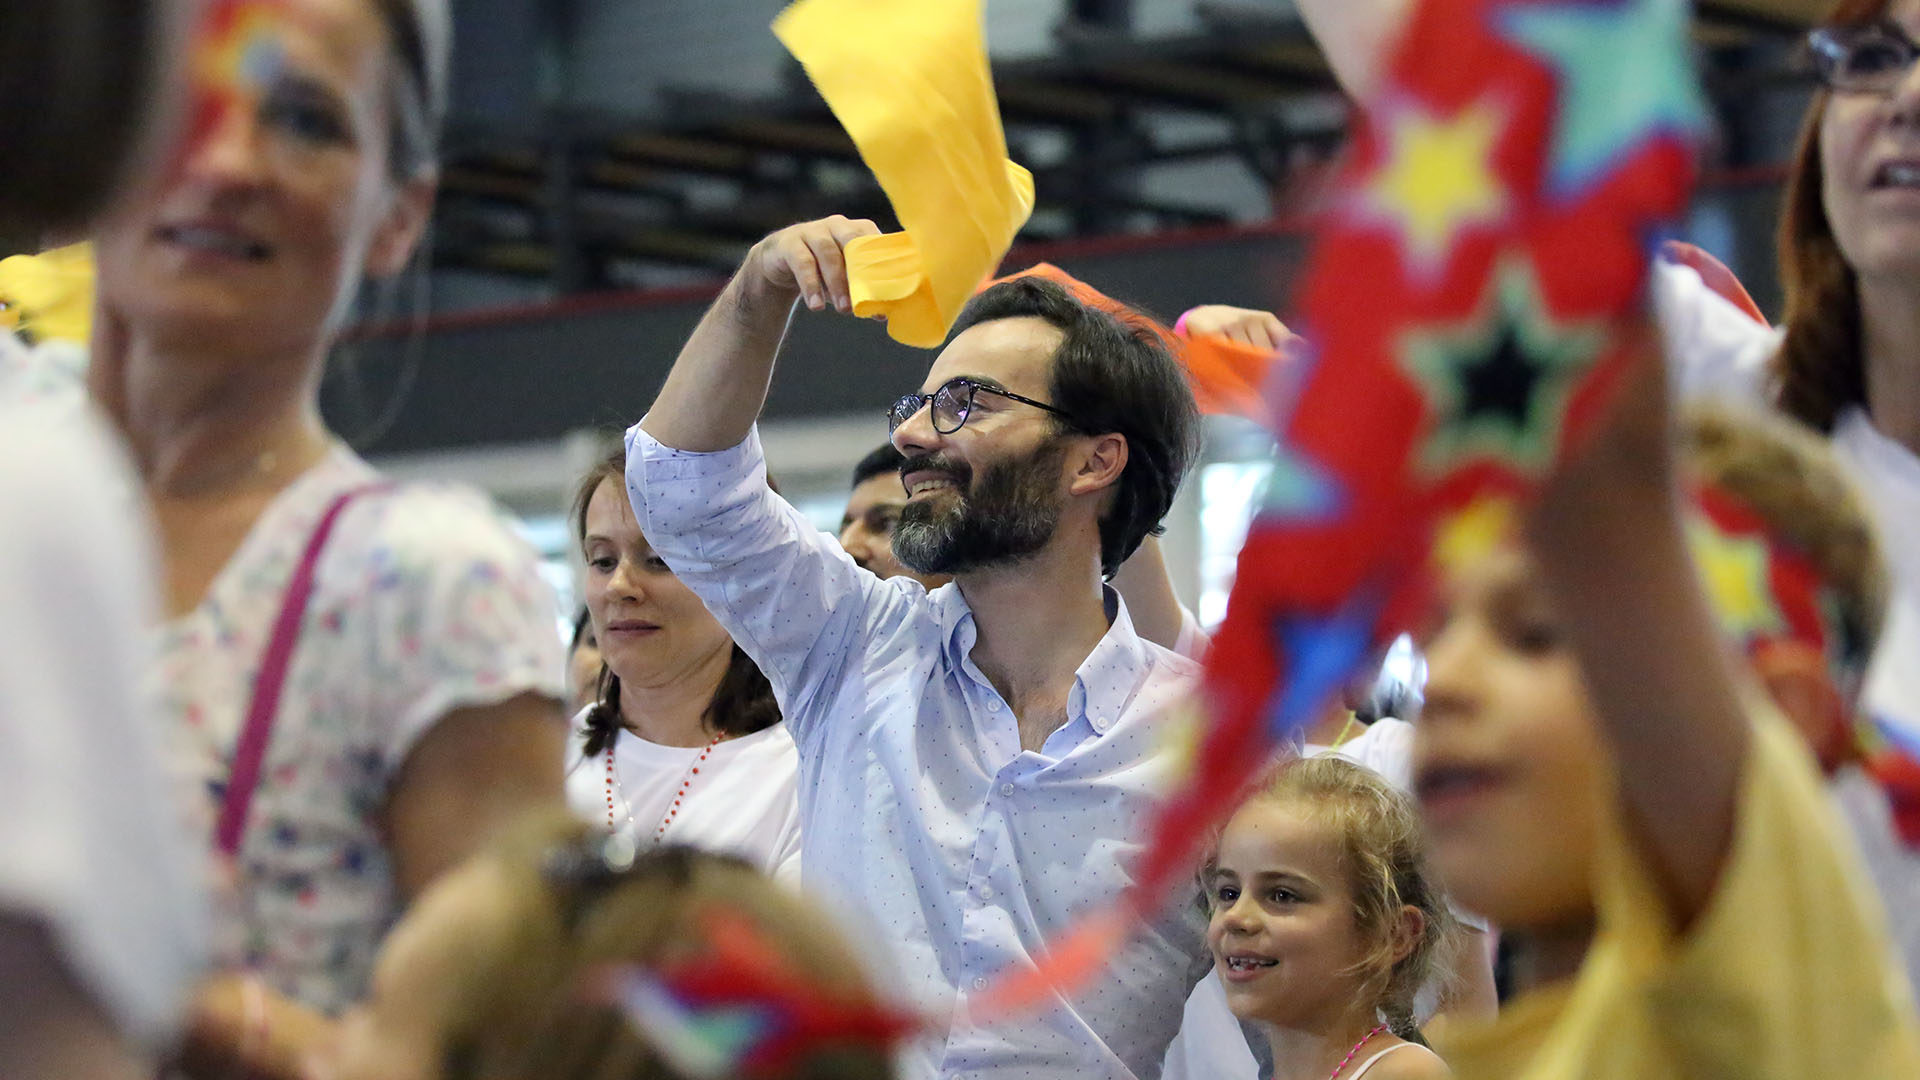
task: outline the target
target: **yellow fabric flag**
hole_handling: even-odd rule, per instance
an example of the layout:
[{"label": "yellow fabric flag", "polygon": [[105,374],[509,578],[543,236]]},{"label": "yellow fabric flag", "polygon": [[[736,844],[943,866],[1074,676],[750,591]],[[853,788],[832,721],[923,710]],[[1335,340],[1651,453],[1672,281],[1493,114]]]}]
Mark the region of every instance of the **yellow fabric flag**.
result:
[{"label": "yellow fabric flag", "polygon": [[986,57],[981,0],[798,0],[775,19],[773,32],[801,63],[854,142],[888,198],[905,231],[855,240],[846,249],[855,314],[887,316],[890,336],[906,345],[938,347],[977,285],[994,270],[1032,211],[1035,193],[1030,172],[1009,160]]},{"label": "yellow fabric flag", "polygon": [[90,245],[81,243],[34,255],[23,255],[0,259],[0,330],[21,332],[33,341],[63,341],[86,345],[90,337],[94,295],[94,268]]}]

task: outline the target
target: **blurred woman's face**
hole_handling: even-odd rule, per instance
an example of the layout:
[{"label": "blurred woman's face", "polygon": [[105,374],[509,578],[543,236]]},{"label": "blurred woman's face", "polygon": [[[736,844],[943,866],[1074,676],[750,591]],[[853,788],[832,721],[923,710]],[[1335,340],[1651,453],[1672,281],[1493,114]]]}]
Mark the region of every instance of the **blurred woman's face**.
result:
[{"label": "blurred woman's face", "polygon": [[[1822,204],[1839,248],[1849,265],[1864,281],[1902,277],[1920,285],[1920,65],[1913,66],[1889,92],[1829,91],[1822,111],[1819,150],[1823,177]],[[1896,0],[1885,13],[1911,37],[1920,38],[1920,0]]]},{"label": "blurred woman's face", "polygon": [[270,355],[290,349],[310,352],[316,338],[335,322],[364,274],[391,275],[403,268],[429,210],[433,183],[425,177],[401,183],[391,178],[389,81],[396,76],[387,26],[370,0],[287,0],[266,10],[282,12],[252,44],[248,65],[265,71],[255,93],[235,94],[146,192],[109,216],[97,232],[97,261],[103,312],[135,334],[145,331],[205,344],[215,351]]}]

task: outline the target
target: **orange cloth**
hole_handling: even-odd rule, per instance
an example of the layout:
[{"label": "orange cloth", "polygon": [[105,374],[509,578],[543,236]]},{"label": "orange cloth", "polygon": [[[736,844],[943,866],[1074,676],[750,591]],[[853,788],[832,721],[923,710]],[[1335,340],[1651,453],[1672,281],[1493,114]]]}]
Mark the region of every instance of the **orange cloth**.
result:
[{"label": "orange cloth", "polygon": [[1267,425],[1272,420],[1261,393],[1268,371],[1280,355],[1214,335],[1192,338],[1180,335],[1150,317],[1106,295],[1050,263],[1039,263],[1027,269],[983,283],[979,289],[1023,277],[1041,277],[1059,284],[1082,303],[1113,315],[1126,323],[1146,329],[1161,339],[1183,366],[1200,412],[1219,415],[1239,415]]},{"label": "orange cloth", "polygon": [[938,347],[976,286],[996,266],[1031,213],[1034,200],[1032,175],[1009,159],[986,56],[981,0],[798,0],[772,24],[776,36],[804,66],[887,195],[905,231],[855,240],[846,246],[851,296],[858,316],[885,315],[891,337],[911,346]]}]

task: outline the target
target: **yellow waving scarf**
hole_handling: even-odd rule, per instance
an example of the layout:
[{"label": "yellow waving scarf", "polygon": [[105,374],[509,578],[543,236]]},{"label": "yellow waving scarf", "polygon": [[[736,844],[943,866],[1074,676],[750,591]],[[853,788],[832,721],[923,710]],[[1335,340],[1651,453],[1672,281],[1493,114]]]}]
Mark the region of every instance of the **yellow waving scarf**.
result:
[{"label": "yellow waving scarf", "polygon": [[1030,173],[1009,160],[986,57],[981,0],[799,0],[775,19],[774,33],[804,67],[860,151],[890,201],[905,231],[856,240],[847,246],[851,296],[858,316],[885,315],[892,338],[916,347],[938,347],[977,285],[996,267],[1032,210],[1035,194]]},{"label": "yellow waving scarf", "polygon": [[36,255],[23,255],[0,259],[0,332],[15,331],[36,342],[53,340],[86,345],[90,335],[94,290],[94,273],[90,245],[77,244]]}]

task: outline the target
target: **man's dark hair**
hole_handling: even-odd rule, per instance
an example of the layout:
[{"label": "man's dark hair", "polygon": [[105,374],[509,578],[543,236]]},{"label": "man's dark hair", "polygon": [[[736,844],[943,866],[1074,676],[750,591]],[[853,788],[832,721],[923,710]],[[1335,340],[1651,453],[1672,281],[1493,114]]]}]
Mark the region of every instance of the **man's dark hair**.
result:
[{"label": "man's dark hair", "polygon": [[1102,571],[1110,577],[1148,535],[1158,535],[1185,472],[1196,454],[1199,426],[1196,406],[1181,365],[1145,323],[1133,323],[1082,303],[1054,281],[1025,276],[993,286],[973,298],[960,315],[951,335],[987,322],[1020,317],[1039,317],[1063,332],[1063,339],[1052,357],[1049,390],[1050,403],[1073,419],[1054,417],[1060,429],[1092,435],[1118,433],[1127,439],[1129,454],[1108,513],[1100,520]]},{"label": "man's dark hair", "polygon": [[863,457],[853,469],[851,487],[857,487],[876,476],[887,474],[897,474],[907,458],[890,443],[884,443]]}]

